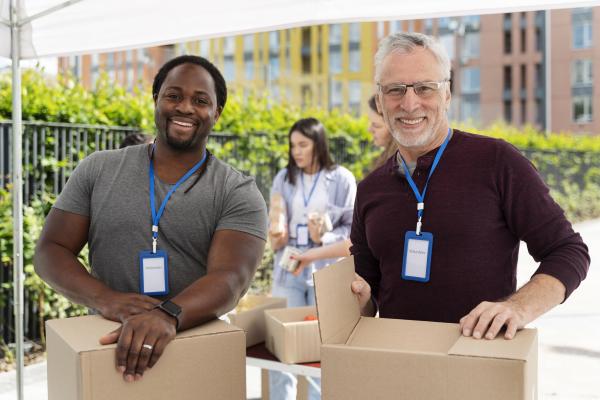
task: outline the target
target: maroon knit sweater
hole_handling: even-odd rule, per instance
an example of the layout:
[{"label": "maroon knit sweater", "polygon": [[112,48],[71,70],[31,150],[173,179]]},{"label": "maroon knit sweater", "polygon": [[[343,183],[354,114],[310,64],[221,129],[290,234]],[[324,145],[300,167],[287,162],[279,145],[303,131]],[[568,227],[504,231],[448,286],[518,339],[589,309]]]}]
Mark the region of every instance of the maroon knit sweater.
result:
[{"label": "maroon knit sweater", "polygon": [[[453,135],[429,183],[426,195],[422,230],[434,234],[430,279],[427,283],[403,280],[401,274],[405,231],[415,230],[417,201],[405,177],[399,173],[395,155],[358,185],[351,236],[357,273],[367,280],[378,303],[381,317],[447,322],[456,322],[482,301],[497,301],[515,292],[517,260],[520,240],[526,241],[530,255],[541,263],[537,271],[557,278],[565,285],[567,298],[586,276],[590,260],[586,246],[549,194],[549,190],[531,163],[514,147],[504,141],[454,130]],[[412,176],[421,192],[437,148],[417,159],[417,166]]]}]

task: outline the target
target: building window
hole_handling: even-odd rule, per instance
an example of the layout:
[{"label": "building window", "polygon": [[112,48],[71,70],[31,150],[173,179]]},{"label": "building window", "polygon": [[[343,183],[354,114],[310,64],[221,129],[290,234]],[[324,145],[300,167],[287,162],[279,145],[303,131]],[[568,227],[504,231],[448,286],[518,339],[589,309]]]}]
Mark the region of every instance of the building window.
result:
[{"label": "building window", "polygon": [[342,88],[342,82],[332,79],[330,81],[330,108],[341,108],[343,103]]},{"label": "building window", "polygon": [[269,32],[269,80],[275,80],[279,78],[280,74],[279,42],[279,32],[275,31],[276,32]]},{"label": "building window", "polygon": [[342,39],[342,29],[340,24],[333,24],[329,26],[329,44],[332,45],[341,45]]},{"label": "building window", "polygon": [[512,69],[511,65],[505,65],[503,69],[503,88],[506,92],[506,90],[510,91],[512,88]]},{"label": "building window", "polygon": [[378,21],[377,24],[377,35],[378,39],[382,39],[385,35],[385,23],[382,21]]},{"label": "building window", "polygon": [[340,50],[338,49],[339,50],[330,51],[329,58],[329,65],[330,73],[334,74],[342,72],[342,55]]},{"label": "building window", "polygon": [[543,34],[545,22],[545,11],[536,11],[535,16],[535,39],[536,51],[540,52],[543,51],[544,39]]},{"label": "building window", "polygon": [[254,79],[254,35],[250,34],[243,37],[244,60],[244,64],[245,78],[249,80]]},{"label": "building window", "polygon": [[512,122],[512,101],[506,99],[503,103],[503,110],[504,118],[505,122],[510,123]]},{"label": "building window", "polygon": [[462,69],[461,74],[461,94],[474,94],[480,92],[480,69],[477,67],[467,67]]},{"label": "building window", "polygon": [[361,39],[361,27],[360,23],[350,23],[349,25],[348,23],[349,31],[349,38],[350,42],[360,43]]},{"label": "building window", "polygon": [[357,45],[356,47],[358,48],[353,48],[352,44],[351,47],[349,51],[349,70],[353,72],[360,72],[361,70],[361,53],[360,49]]},{"label": "building window", "polygon": [[234,55],[235,45],[233,37],[227,37],[223,39],[223,74],[226,81],[231,81],[235,79],[235,72]]},{"label": "building window", "polygon": [[582,95],[578,96],[573,96],[573,121],[577,123],[587,123],[592,122],[592,95]]},{"label": "building window", "polygon": [[480,113],[480,105],[479,96],[470,96],[466,97],[463,97],[461,101],[460,116],[460,121],[471,121],[476,123],[480,122],[481,118]]},{"label": "building window", "polygon": [[504,41],[504,54],[510,54],[512,51],[512,32],[510,31],[504,31],[503,39]]},{"label": "building window", "polygon": [[361,81],[349,81],[349,108],[351,112],[357,115],[360,113],[361,103],[362,98],[361,97]]},{"label": "building window", "polygon": [[506,55],[512,53],[512,14],[506,13],[503,20],[504,22],[503,48]]},{"label": "building window", "polygon": [[210,49],[210,40],[201,40],[199,44],[200,49],[199,50],[199,55],[205,58],[207,58],[209,57]]},{"label": "building window", "polygon": [[445,34],[440,36],[439,35],[439,40],[440,44],[444,47],[451,61],[454,61],[456,55],[455,46],[455,38],[453,34]]},{"label": "building window", "polygon": [[402,21],[394,21],[390,22],[390,34],[403,31],[402,25]]},{"label": "building window", "polygon": [[543,104],[541,99],[536,99],[535,103],[536,109],[536,123],[541,126],[544,126],[544,109]]},{"label": "building window", "polygon": [[582,59],[573,61],[572,66],[571,79],[573,87],[582,86],[588,86],[592,85],[593,81],[593,65],[591,59]]},{"label": "building window", "polygon": [[540,63],[536,63],[535,66],[535,76],[536,88],[542,88],[545,86],[544,81],[544,72],[542,68],[542,64]]},{"label": "building window", "polygon": [[521,123],[522,125],[526,123],[527,121],[526,105],[526,101],[525,99],[521,99],[520,101],[520,105],[521,111],[520,109],[521,115]]},{"label": "building window", "polygon": [[581,8],[572,10],[572,25],[573,47],[575,49],[580,49],[592,47],[592,8]]},{"label": "building window", "polygon": [[521,64],[520,69],[520,87],[522,90],[526,90],[527,84],[527,79],[526,75],[527,75],[526,71],[527,69],[525,64]]},{"label": "building window", "polygon": [[466,60],[471,59],[479,58],[480,54],[480,32],[470,32],[465,34],[462,49],[462,58]]},{"label": "building window", "polygon": [[433,31],[433,20],[429,18],[424,20],[424,33],[428,35],[432,35]]}]

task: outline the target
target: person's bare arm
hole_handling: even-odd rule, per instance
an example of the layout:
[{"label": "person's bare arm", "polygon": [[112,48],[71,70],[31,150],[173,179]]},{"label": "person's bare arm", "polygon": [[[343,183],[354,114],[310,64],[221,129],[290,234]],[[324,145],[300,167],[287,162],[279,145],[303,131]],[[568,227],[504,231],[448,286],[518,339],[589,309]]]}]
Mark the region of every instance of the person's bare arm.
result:
[{"label": "person's bare arm", "polygon": [[105,318],[120,322],[133,315],[151,310],[159,301],[148,296],[132,293],[122,293],[113,290],[91,275],[79,261],[77,256],[88,240],[89,218],[81,215],[52,208],[46,219],[44,227],[36,246],[34,261],[35,269],[39,276],[56,290],[74,302],[98,310]]},{"label": "person's bare arm", "polygon": [[565,286],[557,279],[547,274],[538,274],[533,276],[531,280],[506,300],[497,302],[482,302],[469,313],[460,320],[460,328],[463,336],[472,336],[477,339],[482,338],[491,339],[495,338],[503,326],[506,326],[505,339],[512,339],[518,330],[523,328],[529,323],[562,302],[565,297]]},{"label": "person's bare arm", "polygon": [[[230,230],[220,230],[215,233],[209,250],[207,274],[194,282],[171,300],[182,308],[179,330],[188,329],[215,318],[233,308],[247,289],[262,258],[265,241],[247,233]],[[156,309],[149,312],[134,316],[126,320],[122,327],[104,336],[100,342],[104,344],[118,342],[116,354],[117,367],[123,374],[127,381],[141,379],[147,367],[154,366],[171,340],[175,337],[177,321],[160,310]]]}]

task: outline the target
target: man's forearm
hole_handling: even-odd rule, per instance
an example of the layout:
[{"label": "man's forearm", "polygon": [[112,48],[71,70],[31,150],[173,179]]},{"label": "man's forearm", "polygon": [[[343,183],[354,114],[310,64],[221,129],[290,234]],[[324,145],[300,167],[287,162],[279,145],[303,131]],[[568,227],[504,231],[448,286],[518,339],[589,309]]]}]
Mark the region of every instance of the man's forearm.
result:
[{"label": "man's forearm", "polygon": [[67,249],[57,244],[46,243],[48,244],[39,245],[36,251],[34,261],[36,273],[53,288],[73,302],[95,309],[99,309],[99,303],[106,293],[111,292],[109,288],[91,275],[79,261],[76,256]]},{"label": "man's forearm", "polygon": [[565,287],[558,279],[546,274],[538,274],[533,276],[531,280],[506,300],[513,303],[524,312],[525,323],[529,323],[554,307],[564,301],[566,291]]}]

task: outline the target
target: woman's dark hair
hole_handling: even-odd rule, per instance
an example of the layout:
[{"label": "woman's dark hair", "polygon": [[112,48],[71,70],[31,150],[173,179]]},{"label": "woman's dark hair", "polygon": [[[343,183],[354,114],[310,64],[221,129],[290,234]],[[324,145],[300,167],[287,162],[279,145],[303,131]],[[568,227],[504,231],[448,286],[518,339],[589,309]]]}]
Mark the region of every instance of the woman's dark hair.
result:
[{"label": "woman's dark hair", "polygon": [[170,60],[163,65],[155,76],[152,87],[152,93],[153,99],[157,99],[158,94],[167,75],[172,69],[182,64],[189,63],[197,65],[205,69],[211,76],[214,82],[217,101],[217,106],[223,110],[227,100],[227,89],[225,80],[219,70],[209,61],[203,57],[190,55],[183,55]]},{"label": "woman's dark hair", "polygon": [[372,111],[378,114],[380,114],[377,108],[376,101],[376,95],[373,95],[369,98],[368,103],[369,106]]},{"label": "woman's dark hair", "polygon": [[297,176],[300,171],[292,155],[292,151],[291,136],[293,132],[298,132],[314,142],[312,163],[317,162],[320,168],[330,170],[336,165],[331,158],[328,147],[327,139],[324,127],[320,121],[314,118],[305,118],[297,121],[290,129],[288,135],[289,149],[288,154],[287,177],[288,181],[295,186]]}]

